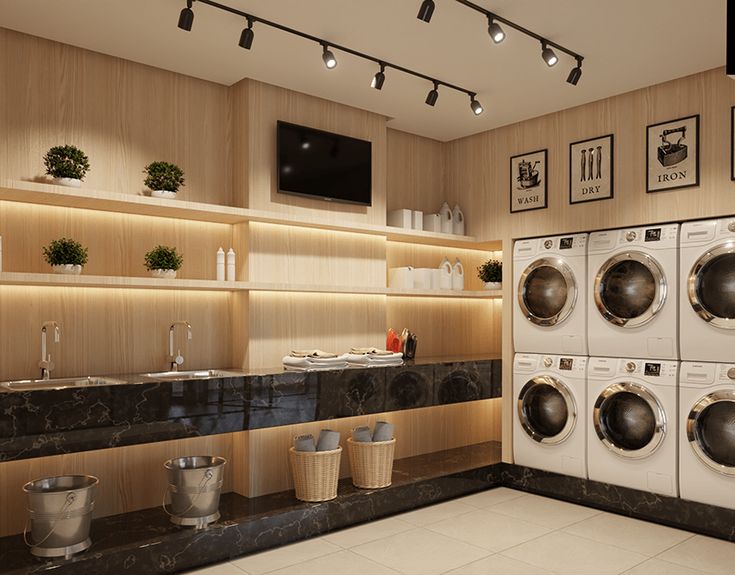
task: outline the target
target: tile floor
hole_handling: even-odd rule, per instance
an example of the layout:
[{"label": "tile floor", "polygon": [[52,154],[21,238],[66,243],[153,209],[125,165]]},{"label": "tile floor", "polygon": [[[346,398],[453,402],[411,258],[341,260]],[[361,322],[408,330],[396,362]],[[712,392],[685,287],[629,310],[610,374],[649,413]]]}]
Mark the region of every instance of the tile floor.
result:
[{"label": "tile floor", "polygon": [[735,572],[735,544],[505,488],[492,490],[435,505],[211,567],[189,573],[200,575],[322,575],[326,573],[352,575],[572,575],[576,574],[677,575],[730,575]]}]

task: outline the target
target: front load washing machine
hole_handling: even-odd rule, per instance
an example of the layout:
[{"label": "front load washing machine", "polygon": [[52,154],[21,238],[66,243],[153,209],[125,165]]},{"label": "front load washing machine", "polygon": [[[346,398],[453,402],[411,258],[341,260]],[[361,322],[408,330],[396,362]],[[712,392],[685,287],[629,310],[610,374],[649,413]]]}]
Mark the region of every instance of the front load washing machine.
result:
[{"label": "front load washing machine", "polygon": [[713,505],[735,509],[735,363],[726,364],[682,362],[679,393],[680,428],[679,437],[679,451],[680,489],[682,498]]},{"label": "front load washing machine", "polygon": [[589,479],[670,496],[678,495],[677,444],[677,388],[678,362],[669,361],[611,358],[589,358],[587,395],[588,415],[591,419],[587,437]]},{"label": "front load washing machine", "polygon": [[686,223],[682,225],[680,248],[680,343],[682,360],[731,362],[735,356],[735,217],[723,219]]},{"label": "front load washing machine", "polygon": [[513,395],[516,404],[513,427],[514,460],[516,464],[583,478],[587,478],[585,436],[586,432],[585,399],[587,357],[526,354],[516,354],[514,361]]},{"label": "front load washing machine", "polygon": [[516,241],[514,247],[513,274],[518,296],[514,300],[513,330],[515,351],[555,354],[567,354],[586,355],[587,348],[586,335],[586,257],[587,233],[563,236],[521,240]]},{"label": "front load washing machine", "polygon": [[602,356],[673,359],[678,359],[677,321],[678,311],[677,301],[678,223],[657,226],[597,232],[590,234],[588,250],[588,270],[591,293],[588,299],[588,332],[589,354]]}]

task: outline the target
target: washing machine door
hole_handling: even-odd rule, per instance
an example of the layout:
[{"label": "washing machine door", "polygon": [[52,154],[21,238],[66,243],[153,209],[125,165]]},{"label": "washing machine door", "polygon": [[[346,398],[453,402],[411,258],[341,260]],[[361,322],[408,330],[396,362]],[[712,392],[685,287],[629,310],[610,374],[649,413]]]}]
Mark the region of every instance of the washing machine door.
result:
[{"label": "washing machine door", "polygon": [[647,388],[638,384],[629,382],[622,382],[610,385],[600,393],[594,405],[593,420],[595,431],[600,441],[612,452],[624,458],[637,459],[647,457],[656,451],[663,441],[666,433],[666,417],[664,409],[655,395]]},{"label": "washing machine door", "polygon": [[697,456],[706,466],[715,471],[726,476],[735,477],[735,390],[721,390],[709,394],[698,401],[691,409],[686,422],[686,428],[687,438],[692,449]]},{"label": "washing machine door", "polygon": [[703,254],[692,267],[688,277],[688,297],[693,309],[703,320],[716,327],[726,329],[735,329],[735,242],[731,241],[716,247]]},{"label": "washing machine door", "polygon": [[652,256],[637,251],[621,252],[607,260],[600,268],[596,274],[593,291],[596,307],[605,320],[615,325],[627,328],[638,327],[651,321],[662,308],[665,302],[668,290],[666,277],[660,265]]},{"label": "washing machine door", "polygon": [[577,282],[571,269],[562,258],[540,258],[529,265],[521,275],[518,286],[518,302],[523,315],[534,324],[540,326],[554,326],[564,321],[572,312],[576,303],[578,291]]},{"label": "washing machine door", "polygon": [[545,444],[553,445],[561,443],[567,439],[572,432],[576,424],[577,414],[576,404],[572,392],[564,382],[554,377],[548,376],[536,376],[528,381],[521,390],[517,399],[517,408],[519,420],[524,431],[535,441]]}]

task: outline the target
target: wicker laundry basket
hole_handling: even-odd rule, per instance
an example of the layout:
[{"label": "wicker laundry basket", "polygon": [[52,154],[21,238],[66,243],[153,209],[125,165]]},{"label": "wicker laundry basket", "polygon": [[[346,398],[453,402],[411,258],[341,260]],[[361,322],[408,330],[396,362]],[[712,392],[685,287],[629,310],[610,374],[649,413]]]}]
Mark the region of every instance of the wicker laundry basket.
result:
[{"label": "wicker laundry basket", "polygon": [[336,498],[342,447],[330,451],[312,452],[296,451],[292,446],[289,451],[292,472],[297,499],[309,502],[327,501]]},{"label": "wicker laundry basket", "polygon": [[347,442],[353,483],[356,487],[370,489],[387,487],[391,485],[394,455],[396,442],[395,438],[388,441],[376,442],[354,442],[348,437]]}]

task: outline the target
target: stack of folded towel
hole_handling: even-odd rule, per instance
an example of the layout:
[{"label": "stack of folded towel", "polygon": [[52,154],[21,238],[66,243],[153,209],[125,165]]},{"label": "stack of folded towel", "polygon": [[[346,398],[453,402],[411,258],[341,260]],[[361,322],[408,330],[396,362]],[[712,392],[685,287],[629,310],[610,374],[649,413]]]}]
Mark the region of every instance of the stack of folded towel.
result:
[{"label": "stack of folded towel", "polygon": [[339,355],[317,350],[294,350],[289,355],[284,357],[282,361],[285,369],[293,371],[311,371],[341,369],[348,367],[347,359],[348,354]]},{"label": "stack of folded towel", "polygon": [[351,436],[353,442],[379,442],[393,440],[394,432],[394,425],[388,422],[382,421],[377,421],[375,427],[376,428],[372,432],[368,426],[360,426],[353,429]]},{"label": "stack of folded towel", "polygon": [[322,429],[320,433],[318,441],[315,440],[312,434],[307,434],[294,437],[293,444],[295,451],[307,452],[324,451],[333,451],[339,447],[340,436],[340,432],[327,429]]},{"label": "stack of folded towel", "polygon": [[402,365],[403,361],[403,354],[400,352],[393,352],[384,350],[380,350],[376,348],[352,348],[349,354],[346,354],[346,361],[353,366],[367,367],[376,366],[384,367]]}]

